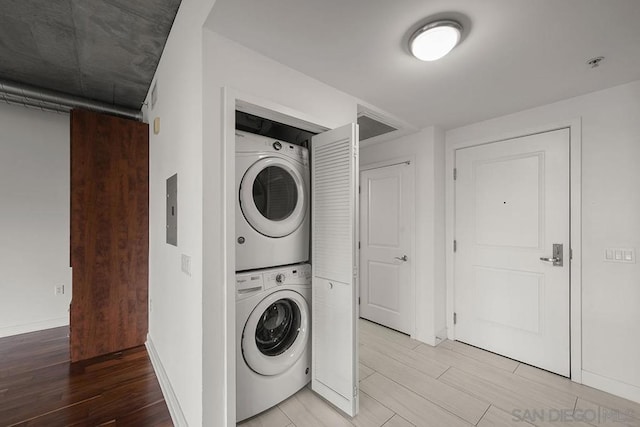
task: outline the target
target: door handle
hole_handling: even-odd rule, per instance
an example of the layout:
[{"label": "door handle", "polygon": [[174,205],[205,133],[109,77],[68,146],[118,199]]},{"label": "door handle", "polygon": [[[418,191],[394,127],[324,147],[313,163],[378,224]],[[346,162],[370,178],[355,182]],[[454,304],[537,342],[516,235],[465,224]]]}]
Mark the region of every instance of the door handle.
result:
[{"label": "door handle", "polygon": [[563,266],[563,244],[553,244],[553,253],[552,257],[540,257],[540,261],[550,262],[554,263],[551,265],[556,266]]},{"label": "door handle", "polygon": [[408,259],[407,255],[403,255],[402,257],[395,257],[395,259],[405,262],[409,260]]}]

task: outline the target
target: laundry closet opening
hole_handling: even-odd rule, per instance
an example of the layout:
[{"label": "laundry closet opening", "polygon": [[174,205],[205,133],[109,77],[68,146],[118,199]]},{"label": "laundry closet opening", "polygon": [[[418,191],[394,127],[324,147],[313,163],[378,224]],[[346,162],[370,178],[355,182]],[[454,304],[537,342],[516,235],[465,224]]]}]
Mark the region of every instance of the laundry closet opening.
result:
[{"label": "laundry closet opening", "polygon": [[318,134],[249,113],[235,110],[236,210],[235,214],[236,328],[236,421],[242,421],[276,405],[307,385],[311,379],[310,329],[311,325],[310,204],[310,167],[309,148],[312,136]]},{"label": "laundry closet opening", "polygon": [[231,338],[226,352],[235,365],[229,372],[229,390],[234,390],[236,421],[245,420],[271,408],[307,386],[350,416],[356,415],[358,410],[357,294],[358,187],[358,131],[355,122],[332,130],[281,112],[285,107],[278,106],[273,110],[227,97],[224,115],[224,126],[227,232],[225,240],[229,286],[227,290],[227,333]]}]

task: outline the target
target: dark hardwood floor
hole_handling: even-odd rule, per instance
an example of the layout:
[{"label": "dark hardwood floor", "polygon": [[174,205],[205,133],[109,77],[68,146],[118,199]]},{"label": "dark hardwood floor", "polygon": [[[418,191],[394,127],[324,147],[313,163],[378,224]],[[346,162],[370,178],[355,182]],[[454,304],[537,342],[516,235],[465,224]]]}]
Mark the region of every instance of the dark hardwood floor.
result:
[{"label": "dark hardwood floor", "polygon": [[41,426],[45,427],[70,426],[172,426],[171,418],[145,347],[141,346],[121,352],[71,364],[70,359],[68,328],[63,327],[0,339],[0,426]]}]

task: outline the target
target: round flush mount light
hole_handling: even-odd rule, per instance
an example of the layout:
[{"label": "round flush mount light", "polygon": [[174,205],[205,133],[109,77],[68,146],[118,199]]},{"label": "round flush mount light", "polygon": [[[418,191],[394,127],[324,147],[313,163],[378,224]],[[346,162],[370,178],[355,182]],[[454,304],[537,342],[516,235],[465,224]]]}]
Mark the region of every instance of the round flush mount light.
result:
[{"label": "round flush mount light", "polygon": [[438,20],[427,24],[415,31],[409,40],[409,48],[411,53],[418,59],[425,61],[434,61],[443,57],[451,51],[459,42],[461,38],[463,28],[461,24],[456,21],[450,20]]}]

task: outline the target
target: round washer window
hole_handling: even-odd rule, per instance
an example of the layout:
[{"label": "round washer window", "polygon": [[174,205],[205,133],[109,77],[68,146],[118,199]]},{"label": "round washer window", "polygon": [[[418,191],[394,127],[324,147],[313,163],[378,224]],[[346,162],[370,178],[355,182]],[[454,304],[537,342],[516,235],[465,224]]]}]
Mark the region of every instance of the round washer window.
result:
[{"label": "round washer window", "polygon": [[277,166],[268,166],[261,171],[256,177],[253,184],[252,192],[255,205],[259,212],[266,218],[273,221],[281,221],[289,217],[296,208],[298,200],[298,187],[292,175],[286,170]]},{"label": "round washer window", "polygon": [[280,299],[272,304],[264,311],[257,324],[255,338],[257,348],[263,354],[267,356],[276,356],[281,354],[288,350],[295,341],[298,335],[300,327],[300,312],[296,303],[288,299]]},{"label": "round washer window", "polygon": [[286,289],[276,291],[268,295],[257,304],[247,319],[242,332],[241,341],[241,351],[247,366],[259,375],[278,375],[292,367],[307,350],[307,344],[310,333],[309,309],[306,297],[295,291]]}]

